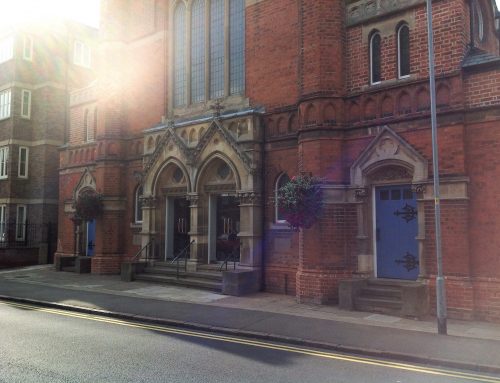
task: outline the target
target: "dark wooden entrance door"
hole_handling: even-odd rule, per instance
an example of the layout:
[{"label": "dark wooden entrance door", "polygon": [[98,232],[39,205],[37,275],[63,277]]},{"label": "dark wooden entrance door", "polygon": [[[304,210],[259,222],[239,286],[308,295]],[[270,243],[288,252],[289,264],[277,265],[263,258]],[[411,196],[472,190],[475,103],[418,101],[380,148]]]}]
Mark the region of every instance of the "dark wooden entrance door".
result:
[{"label": "dark wooden entrance door", "polygon": [[189,202],[184,198],[175,198],[173,203],[174,207],[174,226],[173,257],[177,256],[189,243],[190,218],[190,213]]},{"label": "dark wooden entrance door", "polygon": [[240,213],[239,200],[233,196],[217,196],[217,206],[216,210],[217,214],[217,226],[216,257],[217,261],[221,261],[225,260],[227,256],[234,252],[238,251],[239,245],[239,240],[237,236],[240,230]]},{"label": "dark wooden entrance door", "polygon": [[377,277],[411,280],[416,280],[419,274],[418,244],[416,238],[418,230],[416,197],[411,189],[411,185],[401,185],[399,186],[389,186],[376,188],[376,239],[377,261]]}]

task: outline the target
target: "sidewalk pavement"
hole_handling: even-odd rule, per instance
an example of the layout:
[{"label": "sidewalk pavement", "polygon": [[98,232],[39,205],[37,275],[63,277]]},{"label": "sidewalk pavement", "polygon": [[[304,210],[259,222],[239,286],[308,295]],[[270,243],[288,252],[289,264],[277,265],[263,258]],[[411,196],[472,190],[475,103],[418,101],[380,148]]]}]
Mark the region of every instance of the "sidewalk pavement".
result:
[{"label": "sidewalk pavement", "polygon": [[281,342],[415,362],[426,363],[491,373],[500,374],[500,324],[448,320],[448,336],[436,335],[436,320],[414,320],[377,314],[341,310],[334,306],[297,304],[294,297],[267,293],[259,293],[243,297],[232,297],[200,290],[139,282],[122,282],[118,276],[104,276],[56,272],[50,265],[0,271],[0,299],[37,304],[122,318],[226,333]]}]

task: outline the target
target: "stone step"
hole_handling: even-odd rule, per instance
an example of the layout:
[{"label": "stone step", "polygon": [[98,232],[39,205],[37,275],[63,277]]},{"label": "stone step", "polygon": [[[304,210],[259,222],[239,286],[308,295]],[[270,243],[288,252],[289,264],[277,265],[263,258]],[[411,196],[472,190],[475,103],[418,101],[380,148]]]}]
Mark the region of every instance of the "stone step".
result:
[{"label": "stone step", "polygon": [[420,285],[420,283],[415,281],[402,280],[398,279],[369,279],[367,282],[368,287],[373,286],[388,287],[392,287],[399,288],[403,286],[407,286]]},{"label": "stone step", "polygon": [[153,274],[144,274],[138,274],[135,279],[138,281],[143,281],[159,283],[189,287],[196,288],[213,291],[220,292],[222,291],[222,283],[209,280],[205,279],[191,278],[180,278],[178,279],[174,276],[163,275]]},{"label": "stone step", "polygon": [[375,286],[371,285],[360,290],[360,297],[368,297],[396,299],[401,300],[402,296],[401,287],[385,286]]},{"label": "stone step", "polygon": [[355,306],[356,310],[361,311],[372,312],[385,314],[400,315],[402,308],[402,301],[395,299],[379,298],[369,297],[356,297],[355,300]]},{"label": "stone step", "polygon": [[[186,272],[183,270],[179,270],[179,276],[183,278],[192,278],[212,280],[222,282],[222,272],[212,272],[202,271],[190,272]],[[145,274],[151,274],[171,276],[177,276],[177,269],[175,268],[163,266],[155,266],[153,267],[147,267],[143,270]]]}]

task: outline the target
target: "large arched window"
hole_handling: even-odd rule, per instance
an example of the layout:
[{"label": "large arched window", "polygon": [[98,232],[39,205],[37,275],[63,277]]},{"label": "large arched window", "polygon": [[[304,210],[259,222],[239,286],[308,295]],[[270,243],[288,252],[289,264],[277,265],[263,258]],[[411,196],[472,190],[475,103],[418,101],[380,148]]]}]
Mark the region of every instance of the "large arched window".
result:
[{"label": "large arched window", "polygon": [[219,98],[224,96],[224,61],[225,55],[224,32],[224,0],[211,0],[210,21],[210,98],[212,99]]},{"label": "large arched window", "polygon": [[134,222],[137,223],[142,223],[143,219],[142,212],[142,201],[141,199],[143,195],[143,187],[139,185],[136,189],[134,199]]},{"label": "large arched window", "polygon": [[201,102],[205,101],[205,39],[205,0],[195,0],[192,5],[191,20],[191,91],[191,98],[193,103]]},{"label": "large arched window", "polygon": [[370,76],[370,84],[378,84],[381,80],[381,37],[378,32],[374,32],[371,36],[369,42]]},{"label": "large arched window", "polygon": [[174,102],[174,106],[182,106],[186,104],[186,55],[185,51],[186,47],[186,37],[185,24],[186,12],[185,5],[180,1],[175,8],[174,17],[174,74],[173,85],[174,89],[173,94]]},{"label": "large arched window", "polygon": [[288,177],[287,173],[283,173],[277,178],[275,186],[275,221],[278,223],[283,223],[287,221],[283,218],[283,214],[280,210],[278,206],[278,190],[290,181],[289,175]]},{"label": "large arched window", "polygon": [[241,93],[244,89],[244,85],[245,78],[244,74],[245,68],[244,62],[245,34],[245,0],[232,0],[230,3],[230,28],[229,32],[230,40],[230,74],[230,94],[236,94]]},{"label": "large arched window", "polygon": [[410,75],[410,34],[408,25],[402,24],[397,31],[398,58],[398,78],[404,78]]},{"label": "large arched window", "polygon": [[[173,101],[173,107],[181,107],[194,103],[200,103],[212,99],[216,99],[244,93],[245,77],[245,0],[193,0],[191,7],[191,12],[187,12],[184,2],[179,1],[175,7],[173,15]],[[189,56],[185,53],[189,49]]]}]

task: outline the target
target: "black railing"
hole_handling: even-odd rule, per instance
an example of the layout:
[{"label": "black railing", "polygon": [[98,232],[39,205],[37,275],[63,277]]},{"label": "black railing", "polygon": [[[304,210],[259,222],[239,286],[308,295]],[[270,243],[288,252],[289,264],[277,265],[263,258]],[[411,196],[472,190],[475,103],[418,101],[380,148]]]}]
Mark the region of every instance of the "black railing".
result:
[{"label": "black railing", "polygon": [[47,243],[51,244],[54,240],[53,235],[58,230],[54,230],[51,223],[44,224],[26,223],[21,224],[19,223],[6,223],[0,222],[0,248],[25,248],[36,247],[43,243]]},{"label": "black railing", "polygon": [[225,270],[227,271],[229,262],[233,262],[233,270],[237,269],[236,268],[236,262],[239,257],[237,256],[239,255],[237,251],[240,248],[238,248],[226,255],[226,256],[219,268],[219,271],[222,271],[225,266]]},{"label": "black railing", "polygon": [[196,240],[192,240],[191,242],[182,249],[179,252],[170,263],[171,264],[177,263],[176,264],[176,278],[179,279],[180,270],[180,260],[184,258],[184,272],[188,271],[187,270],[187,261],[189,257],[189,251],[190,247],[195,241]]},{"label": "black railing", "polygon": [[144,259],[147,264],[150,260],[155,259],[154,255],[155,245],[155,240],[153,237],[144,247],[139,250],[133,258],[133,262],[137,262]]}]

